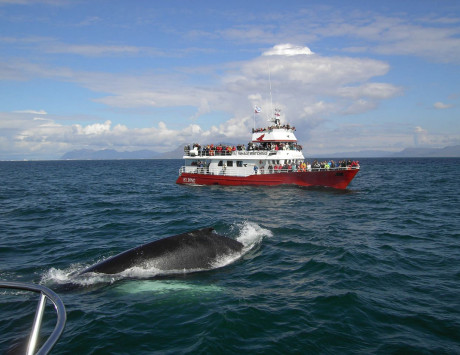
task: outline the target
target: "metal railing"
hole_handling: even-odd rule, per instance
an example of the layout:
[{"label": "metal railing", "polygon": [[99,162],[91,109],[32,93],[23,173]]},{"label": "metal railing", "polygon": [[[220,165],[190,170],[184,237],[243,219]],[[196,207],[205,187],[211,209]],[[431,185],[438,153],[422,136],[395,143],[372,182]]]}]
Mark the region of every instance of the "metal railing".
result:
[{"label": "metal railing", "polygon": [[60,337],[65,327],[66,319],[66,313],[64,304],[58,295],[46,287],[39,285],[17,282],[0,281],[0,288],[13,289],[39,293],[40,295],[28,344],[26,354],[30,355],[34,354],[37,343],[47,299],[49,299],[54,305],[57,315],[56,326],[46,341],[36,353],[37,354],[48,354],[54,346]]}]

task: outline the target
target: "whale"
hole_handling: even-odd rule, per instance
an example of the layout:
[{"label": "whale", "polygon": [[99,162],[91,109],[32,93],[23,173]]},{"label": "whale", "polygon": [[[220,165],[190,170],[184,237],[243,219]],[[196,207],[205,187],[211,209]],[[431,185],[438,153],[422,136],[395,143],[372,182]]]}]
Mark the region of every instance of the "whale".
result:
[{"label": "whale", "polygon": [[154,268],[163,271],[173,271],[182,272],[185,270],[194,270],[199,271],[212,269],[222,257],[233,255],[237,255],[242,252],[244,245],[236,240],[217,234],[212,227],[208,227],[156,240],[128,250],[97,263],[79,273],[81,275],[90,273],[117,274],[134,267],[147,268],[145,269]]}]

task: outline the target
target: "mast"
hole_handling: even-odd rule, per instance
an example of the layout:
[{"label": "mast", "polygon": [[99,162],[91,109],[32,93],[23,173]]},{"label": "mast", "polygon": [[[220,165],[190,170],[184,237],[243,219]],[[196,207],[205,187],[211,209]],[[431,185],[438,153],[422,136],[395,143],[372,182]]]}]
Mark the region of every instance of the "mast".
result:
[{"label": "mast", "polygon": [[271,115],[273,115],[273,108],[272,91],[271,78],[271,74],[270,63],[268,62],[269,79],[269,88],[270,92],[271,108]]}]

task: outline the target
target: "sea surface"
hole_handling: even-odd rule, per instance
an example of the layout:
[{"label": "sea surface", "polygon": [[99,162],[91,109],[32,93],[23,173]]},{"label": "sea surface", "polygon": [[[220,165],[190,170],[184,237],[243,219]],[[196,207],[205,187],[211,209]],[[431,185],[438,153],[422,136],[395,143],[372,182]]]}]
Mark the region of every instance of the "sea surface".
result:
[{"label": "sea surface", "polygon": [[[175,183],[182,160],[62,161],[0,162],[0,280],[29,282],[47,286],[60,295],[66,307],[67,323],[63,335],[53,350],[53,354],[292,354],[309,353],[332,354],[460,354],[460,158],[430,159],[361,159],[361,170],[346,190],[284,186],[266,187],[182,186]],[[133,270],[119,275],[82,277],[76,274],[93,264],[123,251],[154,240],[208,226],[214,227],[218,233],[242,241],[246,250],[239,258],[223,261],[216,269],[193,272],[185,270],[176,275],[163,275],[157,270]],[[21,346],[31,327],[38,298],[21,292],[0,290],[0,353],[12,352]],[[42,334],[46,336],[54,328],[55,316],[52,306],[47,306]]]}]

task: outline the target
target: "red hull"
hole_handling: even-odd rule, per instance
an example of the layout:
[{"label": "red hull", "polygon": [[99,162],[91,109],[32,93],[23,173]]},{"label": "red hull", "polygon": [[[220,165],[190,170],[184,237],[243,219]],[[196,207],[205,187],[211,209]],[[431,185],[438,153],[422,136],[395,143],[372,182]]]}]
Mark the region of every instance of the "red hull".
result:
[{"label": "red hull", "polygon": [[202,185],[225,185],[230,186],[253,185],[273,186],[278,185],[318,186],[329,187],[340,189],[345,189],[360,169],[352,169],[350,170],[331,170],[304,172],[276,173],[270,174],[251,175],[246,177],[219,175],[212,175],[189,173],[182,173],[176,181],[177,184]]}]

